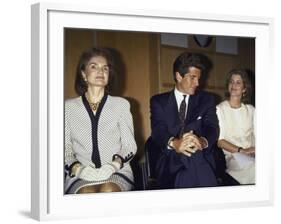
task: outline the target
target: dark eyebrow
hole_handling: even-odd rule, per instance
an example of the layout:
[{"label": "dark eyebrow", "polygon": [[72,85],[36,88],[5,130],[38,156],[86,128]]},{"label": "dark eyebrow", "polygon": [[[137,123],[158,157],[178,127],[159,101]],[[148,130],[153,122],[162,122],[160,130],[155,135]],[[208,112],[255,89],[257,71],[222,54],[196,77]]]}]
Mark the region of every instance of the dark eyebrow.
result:
[{"label": "dark eyebrow", "polygon": [[[190,77],[193,78],[197,78],[197,76],[192,74],[191,75]],[[198,79],[200,78],[199,76]]]},{"label": "dark eyebrow", "polygon": [[234,81],[241,82],[244,80],[240,80],[238,79],[239,80],[230,79],[230,81]]},{"label": "dark eyebrow", "polygon": [[[97,63],[93,62],[92,62],[87,65],[93,65],[91,64],[95,65],[99,65]],[[108,64],[104,64],[103,66],[102,64],[102,67],[106,66],[110,66]]]}]

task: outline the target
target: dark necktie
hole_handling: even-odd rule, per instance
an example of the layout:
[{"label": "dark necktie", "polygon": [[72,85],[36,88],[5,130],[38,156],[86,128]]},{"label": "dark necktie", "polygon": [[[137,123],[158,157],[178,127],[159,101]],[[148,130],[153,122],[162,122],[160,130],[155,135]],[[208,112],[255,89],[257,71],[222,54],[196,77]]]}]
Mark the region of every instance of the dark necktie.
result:
[{"label": "dark necktie", "polygon": [[185,113],[186,111],[186,103],[185,101],[186,95],[183,95],[184,98],[183,99],[180,105],[179,111],[180,127],[181,127],[179,137],[182,137],[184,130]]}]

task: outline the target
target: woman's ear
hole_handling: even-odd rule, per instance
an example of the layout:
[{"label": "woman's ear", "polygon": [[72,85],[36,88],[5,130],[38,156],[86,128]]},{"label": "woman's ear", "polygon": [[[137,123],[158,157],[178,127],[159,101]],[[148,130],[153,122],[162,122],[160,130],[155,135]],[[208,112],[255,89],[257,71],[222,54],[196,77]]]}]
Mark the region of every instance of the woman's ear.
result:
[{"label": "woman's ear", "polygon": [[242,96],[245,97],[247,89],[245,87],[242,92]]},{"label": "woman's ear", "polygon": [[177,82],[181,82],[182,78],[182,77],[179,72],[176,72],[176,78]]},{"label": "woman's ear", "polygon": [[85,74],[83,70],[81,70],[81,73],[84,81],[87,82],[86,74]]}]

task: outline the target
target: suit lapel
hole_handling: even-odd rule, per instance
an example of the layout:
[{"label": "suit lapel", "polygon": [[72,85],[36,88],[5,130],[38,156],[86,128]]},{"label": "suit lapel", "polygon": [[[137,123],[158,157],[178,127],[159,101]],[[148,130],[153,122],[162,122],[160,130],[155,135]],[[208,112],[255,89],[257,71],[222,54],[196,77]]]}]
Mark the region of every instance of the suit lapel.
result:
[{"label": "suit lapel", "polygon": [[178,109],[176,99],[174,93],[174,91],[171,91],[168,97],[168,101],[167,103],[165,115],[166,113],[168,117],[167,119],[168,123],[168,126],[169,132],[175,136],[178,134],[180,127],[180,122],[178,113]]},{"label": "suit lapel", "polygon": [[197,95],[195,94],[196,95],[191,95],[189,96],[188,107],[187,113],[185,121],[186,124],[190,122],[191,121],[197,106]]}]

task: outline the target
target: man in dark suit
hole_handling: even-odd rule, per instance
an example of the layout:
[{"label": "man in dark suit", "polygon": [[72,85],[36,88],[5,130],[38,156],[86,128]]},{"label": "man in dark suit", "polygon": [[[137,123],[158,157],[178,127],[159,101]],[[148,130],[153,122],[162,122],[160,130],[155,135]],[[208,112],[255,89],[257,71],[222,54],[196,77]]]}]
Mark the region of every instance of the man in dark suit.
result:
[{"label": "man in dark suit", "polygon": [[172,91],[156,95],[152,97],[150,102],[151,112],[151,127],[152,131],[151,138],[156,148],[149,150],[159,150],[155,171],[158,183],[161,189],[176,188],[212,186],[217,186],[216,178],[214,172],[214,161],[212,155],[212,146],[216,143],[218,136],[218,122],[216,114],[215,102],[212,96],[205,91],[197,90],[200,78],[205,68],[200,55],[184,52],[175,61],[173,67],[173,74],[175,82],[175,87]]}]

